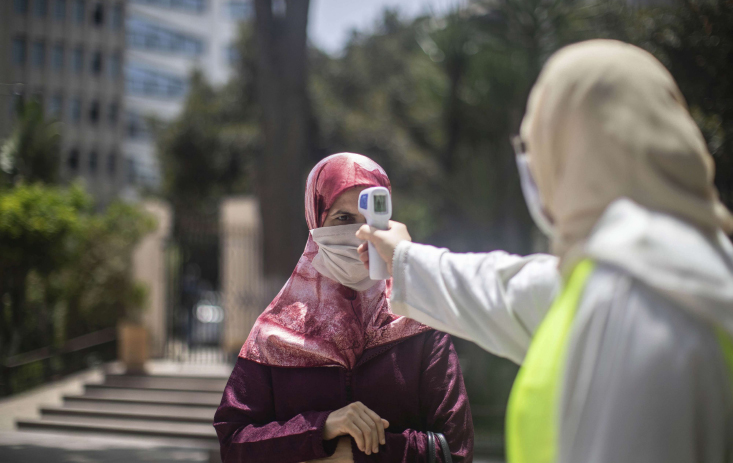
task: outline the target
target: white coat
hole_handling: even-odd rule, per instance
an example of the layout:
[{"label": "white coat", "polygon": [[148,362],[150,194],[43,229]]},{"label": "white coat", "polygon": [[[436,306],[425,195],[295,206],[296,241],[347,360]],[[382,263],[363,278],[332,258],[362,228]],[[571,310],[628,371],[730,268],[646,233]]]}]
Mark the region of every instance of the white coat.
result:
[{"label": "white coat", "polygon": [[[654,463],[733,463],[733,366],[726,363],[716,330],[733,337],[733,247],[722,232],[712,235],[669,215],[652,212],[628,200],[618,200],[609,207],[586,242],[585,255],[598,263],[587,283],[573,323],[563,379],[559,426],[558,461],[565,463]],[[392,311],[474,342],[486,350],[521,364],[539,324],[560,290],[562,284],[556,257],[540,254],[523,257],[502,252],[459,254],[425,245],[403,242],[395,250]]]}]

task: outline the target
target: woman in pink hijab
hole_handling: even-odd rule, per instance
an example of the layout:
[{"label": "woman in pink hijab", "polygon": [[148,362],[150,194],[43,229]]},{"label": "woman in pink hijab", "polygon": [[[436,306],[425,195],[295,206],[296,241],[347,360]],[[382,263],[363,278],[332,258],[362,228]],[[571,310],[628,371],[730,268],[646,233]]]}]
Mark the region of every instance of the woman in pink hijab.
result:
[{"label": "woman in pink hijab", "polygon": [[[445,434],[453,462],[471,462],[473,445],[472,418],[458,360],[449,336],[391,312],[389,303],[392,281],[371,281],[355,250],[361,242],[354,235],[364,220],[357,208],[358,192],[371,186],[391,187],[384,169],[367,157],[349,152],[328,156],[315,166],[308,177],[305,200],[306,220],[311,231],[304,252],[289,280],[257,321],[241,351],[213,422],[220,441],[223,462],[295,463],[308,461],[337,462],[428,462],[428,431]],[[436,447],[436,461],[444,462],[441,450]]]}]

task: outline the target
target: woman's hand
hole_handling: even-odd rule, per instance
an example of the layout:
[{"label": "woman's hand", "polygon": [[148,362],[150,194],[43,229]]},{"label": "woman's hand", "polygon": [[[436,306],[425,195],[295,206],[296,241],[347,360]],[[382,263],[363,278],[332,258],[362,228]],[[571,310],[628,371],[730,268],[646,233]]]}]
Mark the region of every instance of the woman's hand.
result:
[{"label": "woman's hand", "polygon": [[[380,230],[367,225],[362,226],[356,233],[357,238],[370,242],[376,247],[380,256],[387,264],[389,274],[393,275],[393,258],[394,252],[398,244],[403,241],[411,241],[411,238],[405,225],[399,222],[393,221],[389,221],[389,230]],[[367,268],[369,260],[368,253],[368,243],[363,243],[358,248],[360,258]]]},{"label": "woman's hand", "polygon": [[307,461],[307,463],[354,463],[353,455],[352,451],[350,438],[346,437],[343,437],[339,439],[334,455],[326,458]]},{"label": "woman's hand", "polygon": [[324,427],[323,436],[323,440],[330,440],[340,436],[349,435],[353,437],[359,449],[367,455],[378,452],[380,444],[384,445],[386,443],[384,431],[389,425],[388,421],[382,419],[374,412],[360,402],[355,402],[333,412],[328,416]]}]

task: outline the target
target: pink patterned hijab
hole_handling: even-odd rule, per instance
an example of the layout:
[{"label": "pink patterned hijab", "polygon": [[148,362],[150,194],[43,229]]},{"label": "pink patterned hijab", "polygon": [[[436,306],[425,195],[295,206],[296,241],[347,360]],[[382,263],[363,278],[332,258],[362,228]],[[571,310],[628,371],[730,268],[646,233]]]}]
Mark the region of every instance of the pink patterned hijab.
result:
[{"label": "pink patterned hijab", "polygon": [[[430,329],[412,320],[393,314],[390,309],[391,280],[381,281],[365,291],[357,292],[318,273],[311,263],[318,251],[318,246],[309,236],[304,252],[290,278],[275,298],[259,317],[240,352],[239,357],[272,366],[289,367],[308,367],[339,366],[352,369],[365,350],[399,341]],[[308,176],[305,198],[305,214],[309,229],[321,227],[330,208],[341,193],[353,187],[391,186],[386,173],[377,163],[362,155],[351,153],[338,153],[325,158],[314,167]]]}]

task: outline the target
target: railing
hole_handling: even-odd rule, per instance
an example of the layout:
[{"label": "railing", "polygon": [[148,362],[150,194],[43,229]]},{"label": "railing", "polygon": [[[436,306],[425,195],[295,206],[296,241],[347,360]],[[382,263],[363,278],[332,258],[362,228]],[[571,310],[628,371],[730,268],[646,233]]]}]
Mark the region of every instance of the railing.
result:
[{"label": "railing", "polygon": [[69,340],[59,348],[50,346],[9,357],[0,366],[0,397],[16,394],[48,382],[102,363],[116,359],[117,355],[117,335],[116,328],[108,328]]}]

